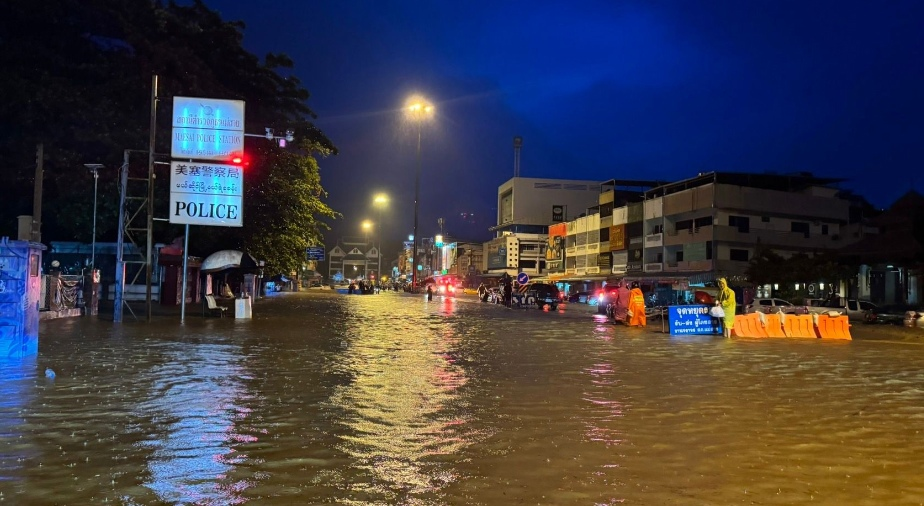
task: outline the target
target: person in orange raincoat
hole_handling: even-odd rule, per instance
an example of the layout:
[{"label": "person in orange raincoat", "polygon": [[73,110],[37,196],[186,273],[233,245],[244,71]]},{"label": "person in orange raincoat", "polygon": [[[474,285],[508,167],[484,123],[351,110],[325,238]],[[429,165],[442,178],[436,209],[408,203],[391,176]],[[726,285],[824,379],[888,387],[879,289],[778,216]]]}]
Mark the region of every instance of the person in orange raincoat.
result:
[{"label": "person in orange raincoat", "polygon": [[638,282],[634,281],[631,285],[628,310],[632,313],[629,322],[629,326],[639,326],[643,327],[647,326],[647,321],[645,311],[645,304],[644,295],[639,286]]}]

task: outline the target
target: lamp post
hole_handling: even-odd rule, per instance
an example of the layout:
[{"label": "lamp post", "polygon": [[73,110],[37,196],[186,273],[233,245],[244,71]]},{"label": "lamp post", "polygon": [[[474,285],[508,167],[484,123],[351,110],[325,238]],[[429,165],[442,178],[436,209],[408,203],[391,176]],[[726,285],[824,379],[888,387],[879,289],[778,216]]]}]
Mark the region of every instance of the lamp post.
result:
[{"label": "lamp post", "polygon": [[382,218],[382,208],[388,205],[389,200],[386,194],[381,193],[374,196],[373,203],[378,210],[378,216],[379,226],[376,232],[378,247],[378,258],[377,275],[380,283],[382,278],[381,271],[381,263],[382,247],[381,240]]},{"label": "lamp post", "polygon": [[[369,231],[373,228],[373,223],[369,220],[364,220],[361,225],[364,232],[364,239],[366,243],[366,246],[368,246],[369,238]],[[364,265],[364,277],[368,278],[368,267],[367,262]]]},{"label": "lamp post", "polygon": [[406,109],[407,117],[416,123],[418,136],[417,143],[417,164],[415,176],[414,224],[412,257],[413,261],[412,270],[412,283],[413,289],[416,293],[417,287],[417,273],[418,251],[417,252],[419,237],[418,229],[419,221],[419,201],[421,169],[422,162],[421,157],[422,125],[423,121],[433,115],[434,111],[434,107],[421,97],[412,97],[408,102]]},{"label": "lamp post", "polygon": [[94,189],[93,212],[92,242],[91,261],[91,276],[95,268],[95,253],[96,231],[97,203],[98,175],[98,170],[105,167],[101,164],[97,164],[89,163],[83,165],[91,171],[92,171],[94,179]]}]

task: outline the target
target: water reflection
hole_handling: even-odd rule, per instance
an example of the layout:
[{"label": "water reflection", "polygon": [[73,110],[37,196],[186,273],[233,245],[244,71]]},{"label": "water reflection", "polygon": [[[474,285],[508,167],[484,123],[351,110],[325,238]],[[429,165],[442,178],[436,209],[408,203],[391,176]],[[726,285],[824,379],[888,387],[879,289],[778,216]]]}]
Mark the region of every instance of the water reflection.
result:
[{"label": "water reflection", "polygon": [[350,488],[353,493],[365,498],[358,503],[392,504],[418,500],[421,494],[432,494],[454,480],[453,471],[439,468],[438,455],[455,455],[469,443],[463,432],[468,419],[457,390],[467,382],[465,372],[454,357],[459,340],[451,326],[442,325],[443,318],[454,313],[456,302],[451,298],[429,302],[429,313],[409,312],[383,324],[357,318],[346,332],[353,337],[344,351],[344,366],[352,373],[352,381],[334,391],[327,405],[338,411],[339,421],[346,430],[337,431],[341,440],[339,448],[352,459],[352,466],[362,474]]},{"label": "water reflection", "polygon": [[31,404],[35,395],[35,383],[38,378],[35,356],[18,359],[0,360],[0,441],[4,442],[0,455],[0,483],[9,480],[22,469],[23,464],[34,451],[30,443],[23,439],[24,433],[22,427],[26,422],[23,417],[23,410]]},{"label": "water reflection", "polygon": [[249,395],[240,379],[243,375],[239,346],[224,344],[197,344],[167,353],[164,364],[154,368],[149,400],[139,403],[137,416],[156,419],[160,432],[139,444],[151,452],[147,465],[149,476],[144,485],[154,491],[161,500],[176,504],[204,504],[227,505],[245,503],[244,491],[253,485],[251,478],[234,478],[232,470],[247,459],[247,455],[238,451],[239,444],[256,442],[257,436],[242,433],[237,427],[250,415],[245,405]]}]

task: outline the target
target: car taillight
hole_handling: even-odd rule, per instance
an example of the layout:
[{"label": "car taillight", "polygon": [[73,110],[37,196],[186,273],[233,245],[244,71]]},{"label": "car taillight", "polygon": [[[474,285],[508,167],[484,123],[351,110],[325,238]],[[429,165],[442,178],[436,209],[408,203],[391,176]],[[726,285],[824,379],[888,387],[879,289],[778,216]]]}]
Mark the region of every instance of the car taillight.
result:
[{"label": "car taillight", "polygon": [[454,286],[452,285],[448,285],[447,287],[447,291],[451,293],[454,292]]}]

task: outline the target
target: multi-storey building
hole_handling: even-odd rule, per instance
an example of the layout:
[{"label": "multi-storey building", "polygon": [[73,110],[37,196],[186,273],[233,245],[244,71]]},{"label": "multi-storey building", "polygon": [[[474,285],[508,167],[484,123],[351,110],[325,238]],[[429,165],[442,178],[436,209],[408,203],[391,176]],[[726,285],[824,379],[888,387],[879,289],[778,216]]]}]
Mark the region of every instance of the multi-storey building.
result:
[{"label": "multi-storey building", "polygon": [[760,244],[786,257],[801,252],[810,254],[840,247],[840,228],[848,223],[850,203],[839,197],[839,190],[830,186],[840,180],[814,177],[810,174],[786,175],[713,172],[646,191],[643,209],[643,269],[644,274],[681,273],[703,280],[710,280],[721,277],[743,281],[750,260]]},{"label": "multi-storey building", "polygon": [[483,270],[494,274],[525,272],[534,276],[543,276],[547,273],[546,262],[549,225],[567,222],[571,217],[586,215],[588,209],[596,206],[600,190],[599,181],[544,179],[515,177],[498,187],[498,206],[497,225],[490,229],[496,237],[485,244]]}]

